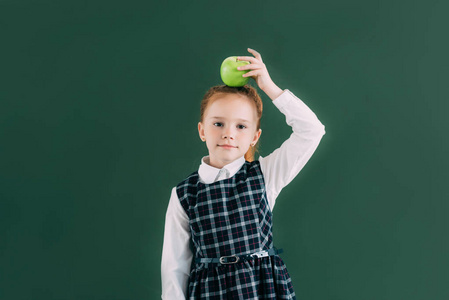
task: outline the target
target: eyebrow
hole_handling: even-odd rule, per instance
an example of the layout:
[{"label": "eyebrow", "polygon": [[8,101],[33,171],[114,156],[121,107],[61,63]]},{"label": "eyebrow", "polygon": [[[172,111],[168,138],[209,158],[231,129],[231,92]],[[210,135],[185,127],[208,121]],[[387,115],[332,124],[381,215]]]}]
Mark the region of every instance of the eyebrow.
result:
[{"label": "eyebrow", "polygon": [[[236,120],[243,122],[249,122],[247,123],[251,122],[249,120],[237,118]],[[210,118],[212,119],[225,119],[225,117],[221,117],[216,116],[212,117]]]}]

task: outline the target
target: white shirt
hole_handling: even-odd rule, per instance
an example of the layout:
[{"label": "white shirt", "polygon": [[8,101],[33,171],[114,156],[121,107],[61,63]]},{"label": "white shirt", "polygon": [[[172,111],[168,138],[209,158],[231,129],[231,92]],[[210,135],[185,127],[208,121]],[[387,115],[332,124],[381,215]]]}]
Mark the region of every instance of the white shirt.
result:
[{"label": "white shirt", "polygon": [[[325,133],[325,128],[310,108],[290,91],[286,89],[273,103],[286,117],[286,123],[292,127],[293,133],[281,146],[266,157],[259,156],[260,167],[264,178],[268,201],[270,209],[273,210],[276,198],[283,188],[295,177],[308,161],[316,149],[322,137]],[[172,190],[166,214],[163,248],[161,265],[162,285],[162,299],[186,299],[187,285],[193,254],[189,246],[191,236],[188,217],[181,205],[174,186]],[[200,181],[207,184],[232,177],[239,171],[245,162],[244,156],[219,169],[209,165],[209,156],[204,156],[201,161],[198,172]]]}]

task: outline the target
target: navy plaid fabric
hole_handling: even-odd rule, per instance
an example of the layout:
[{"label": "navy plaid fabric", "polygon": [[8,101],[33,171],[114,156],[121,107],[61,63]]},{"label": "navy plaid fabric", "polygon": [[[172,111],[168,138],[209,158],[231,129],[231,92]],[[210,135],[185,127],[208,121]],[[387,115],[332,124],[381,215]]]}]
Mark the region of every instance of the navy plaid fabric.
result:
[{"label": "navy plaid fabric", "polygon": [[[267,201],[264,180],[259,161],[250,162],[246,161],[242,167],[233,177],[208,184],[200,183],[198,172],[193,173],[177,186],[176,191],[182,206],[188,215],[195,257],[213,258],[232,255],[244,255],[273,248],[272,231],[272,215]],[[290,276],[284,263],[278,255],[239,261],[238,263],[226,265],[198,263],[192,266],[189,279],[188,292],[189,299],[296,299]]]}]

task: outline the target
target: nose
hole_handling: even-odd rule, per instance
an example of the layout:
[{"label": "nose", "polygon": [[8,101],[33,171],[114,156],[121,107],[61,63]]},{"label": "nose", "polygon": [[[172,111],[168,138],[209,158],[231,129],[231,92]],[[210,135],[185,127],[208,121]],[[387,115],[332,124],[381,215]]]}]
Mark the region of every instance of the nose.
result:
[{"label": "nose", "polygon": [[224,139],[232,139],[232,140],[234,139],[234,135],[233,131],[229,128],[228,128],[224,130],[222,137]]}]

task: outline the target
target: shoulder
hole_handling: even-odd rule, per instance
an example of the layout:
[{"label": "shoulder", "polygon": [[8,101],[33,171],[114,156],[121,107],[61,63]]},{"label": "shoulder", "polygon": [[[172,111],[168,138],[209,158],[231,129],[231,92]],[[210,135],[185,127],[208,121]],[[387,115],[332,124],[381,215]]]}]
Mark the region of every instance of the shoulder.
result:
[{"label": "shoulder", "polygon": [[198,175],[198,171],[196,171],[192,173],[183,180],[177,184],[175,188],[179,199],[180,198],[181,198],[183,194],[186,194],[188,190],[192,188],[192,186],[196,186],[198,181],[199,176]]},{"label": "shoulder", "polygon": [[241,176],[244,176],[239,180],[244,180],[244,181],[248,178],[252,178],[257,177],[263,180],[263,176],[259,160],[255,160],[250,162],[249,161],[245,161],[244,165],[242,167],[241,172]]},{"label": "shoulder", "polygon": [[258,160],[250,161],[245,160],[245,162],[242,166],[241,169],[236,173],[247,173],[256,171],[256,170],[260,169],[260,163]]},{"label": "shoulder", "polygon": [[260,164],[259,160],[255,160],[253,161],[245,161],[244,165],[242,166],[245,167],[247,169],[254,169],[259,167],[260,165]]},{"label": "shoulder", "polygon": [[197,189],[197,185],[199,176],[197,171],[195,171],[188,176],[174,187],[172,192],[175,197],[177,197],[177,200],[181,205],[186,213],[188,212],[189,200],[188,202],[189,195],[196,194],[195,190]]},{"label": "shoulder", "polygon": [[251,162],[247,162],[248,164],[249,171],[250,170],[254,172],[255,170],[256,172],[260,171],[261,167],[260,161],[259,160],[255,160]]},{"label": "shoulder", "polygon": [[242,170],[247,173],[252,173],[256,172],[256,173],[260,172],[261,169],[260,162],[259,160],[255,160],[253,161],[245,161],[244,165],[242,166]]}]

